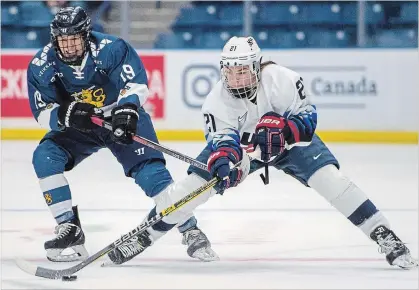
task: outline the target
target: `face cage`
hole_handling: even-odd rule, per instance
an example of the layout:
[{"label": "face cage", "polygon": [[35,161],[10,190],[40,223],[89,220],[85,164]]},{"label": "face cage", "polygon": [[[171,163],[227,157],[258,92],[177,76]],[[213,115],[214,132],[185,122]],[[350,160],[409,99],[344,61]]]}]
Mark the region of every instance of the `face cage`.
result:
[{"label": "face cage", "polygon": [[[227,91],[230,95],[236,98],[247,98],[252,101],[256,96],[256,92],[258,88],[260,81],[260,62],[254,62],[250,67],[249,76],[250,80],[248,81],[251,85],[246,85],[242,87],[233,87],[229,85],[228,76],[224,68],[229,67],[229,66],[221,64],[221,75],[223,86]],[[245,65],[235,65],[234,67],[240,67]]]},{"label": "face cage", "polygon": [[58,39],[59,36],[66,36],[71,37],[72,35],[62,35],[52,36],[53,44],[56,51],[57,55],[60,60],[68,65],[73,65],[77,66],[81,64],[89,48],[89,33],[87,32],[83,32],[81,33],[73,34],[76,35],[80,34],[83,44],[82,42],[83,51],[80,56],[76,54],[75,56],[70,57],[66,57],[61,50]]}]

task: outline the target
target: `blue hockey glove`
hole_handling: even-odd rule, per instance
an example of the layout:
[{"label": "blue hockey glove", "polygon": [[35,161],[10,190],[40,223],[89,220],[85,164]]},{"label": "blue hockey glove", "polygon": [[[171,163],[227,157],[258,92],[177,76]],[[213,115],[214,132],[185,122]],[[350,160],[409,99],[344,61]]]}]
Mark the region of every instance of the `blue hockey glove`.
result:
[{"label": "blue hockey glove", "polygon": [[218,176],[221,180],[214,188],[221,193],[226,189],[230,187],[234,187],[239,184],[242,176],[242,170],[239,168],[235,168],[230,171],[230,165],[233,165],[239,162],[242,158],[242,153],[232,148],[226,147],[220,147],[215,151],[211,153],[209,157],[207,162],[208,168],[210,172],[213,177]]},{"label": "blue hockey glove", "polygon": [[286,119],[280,115],[274,112],[270,112],[263,115],[256,126],[254,143],[254,147],[259,146],[261,151],[261,159],[266,162],[270,161],[271,157],[278,155],[284,152],[285,148],[285,143],[287,132],[289,135],[289,129],[288,124]]}]

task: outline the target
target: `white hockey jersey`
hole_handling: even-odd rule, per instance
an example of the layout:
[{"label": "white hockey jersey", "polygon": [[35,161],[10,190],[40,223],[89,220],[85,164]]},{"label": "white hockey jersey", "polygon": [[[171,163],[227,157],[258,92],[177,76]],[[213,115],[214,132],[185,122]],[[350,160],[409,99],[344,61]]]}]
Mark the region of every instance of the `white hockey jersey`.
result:
[{"label": "white hockey jersey", "polygon": [[[275,64],[269,64],[261,70],[261,80],[257,92],[256,105],[246,98],[242,99],[231,96],[223,86],[222,81],[219,81],[208,95],[202,107],[205,123],[205,135],[208,142],[215,142],[226,141],[231,138],[231,134],[235,134],[235,130],[239,132],[241,146],[246,149],[252,142],[253,134],[259,120],[265,113],[274,111],[288,119],[293,116],[299,117],[300,116],[315,118],[315,122],[317,122],[315,107],[311,105],[309,99],[304,90],[303,81],[299,74],[285,67]],[[294,146],[306,146],[310,142],[300,142],[293,144],[287,144],[287,150]]]}]

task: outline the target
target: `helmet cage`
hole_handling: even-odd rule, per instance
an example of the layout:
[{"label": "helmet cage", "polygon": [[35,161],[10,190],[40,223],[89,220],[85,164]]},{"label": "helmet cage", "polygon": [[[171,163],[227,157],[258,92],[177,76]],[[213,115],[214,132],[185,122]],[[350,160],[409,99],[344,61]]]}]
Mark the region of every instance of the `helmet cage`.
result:
[{"label": "helmet cage", "polygon": [[256,96],[256,92],[259,86],[260,80],[260,61],[252,61],[250,64],[246,63],[242,63],[225,61],[221,61],[221,77],[223,86],[231,96],[242,99],[247,98],[253,100]]}]

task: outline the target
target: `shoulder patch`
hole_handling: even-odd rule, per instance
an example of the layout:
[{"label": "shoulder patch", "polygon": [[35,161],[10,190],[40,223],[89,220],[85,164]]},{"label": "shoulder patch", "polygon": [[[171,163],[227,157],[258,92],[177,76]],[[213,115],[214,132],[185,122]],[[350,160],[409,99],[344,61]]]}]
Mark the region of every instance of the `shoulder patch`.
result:
[{"label": "shoulder patch", "polygon": [[112,41],[108,39],[105,38],[101,40],[98,47],[96,45],[94,42],[90,42],[90,46],[93,57],[97,57],[100,51],[108,44],[112,43]]},{"label": "shoulder patch", "polygon": [[51,43],[44,47],[40,56],[40,58],[36,57],[35,56],[31,63],[37,66],[41,66],[45,64],[47,60],[47,54],[50,49],[51,49],[52,45]]}]

